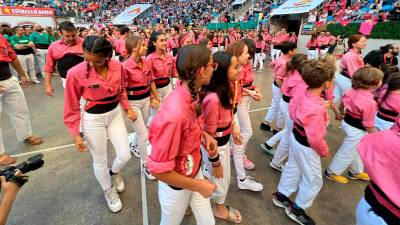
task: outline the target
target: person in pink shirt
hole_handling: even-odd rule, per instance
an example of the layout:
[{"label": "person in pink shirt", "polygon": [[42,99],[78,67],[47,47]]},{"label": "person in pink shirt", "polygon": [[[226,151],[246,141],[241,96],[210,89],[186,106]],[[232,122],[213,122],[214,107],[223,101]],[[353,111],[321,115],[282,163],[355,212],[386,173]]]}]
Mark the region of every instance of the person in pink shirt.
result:
[{"label": "person in pink shirt", "polygon": [[278,31],[272,36],[271,41],[271,48],[272,46],[271,53],[271,60],[275,60],[279,58],[281,55],[281,51],[282,43],[280,38],[281,34],[281,31]]},{"label": "person in pink shirt", "polygon": [[336,37],[331,34],[330,31],[326,31],[326,36],[329,42],[327,43],[329,43],[329,47],[334,45],[336,41]]},{"label": "person in pink shirt", "polygon": [[119,56],[119,61],[122,62],[128,58],[129,56],[125,47],[125,40],[131,35],[131,31],[128,27],[124,27],[120,29],[121,36],[116,42],[115,48],[116,50],[116,55]]},{"label": "person in pink shirt", "polygon": [[262,35],[258,35],[258,37],[256,43],[255,58],[253,68],[254,70],[257,70],[258,67],[258,72],[261,73],[262,73],[264,65],[263,56],[263,55],[265,51],[266,45],[264,40],[263,39]]},{"label": "person in pink shirt", "polygon": [[324,31],[321,31],[318,37],[317,38],[317,44],[319,47],[320,52],[319,55],[325,55],[329,49],[329,38],[326,36]]},{"label": "person in pink shirt", "polygon": [[400,114],[400,73],[392,73],[387,80],[387,83],[381,87],[378,91],[378,97],[377,101],[378,105],[378,112],[375,118],[375,125],[379,131],[390,129]]},{"label": "person in pink shirt", "polygon": [[159,180],[158,191],[161,208],[161,225],[180,225],[189,204],[195,216],[198,225],[214,225],[215,221],[210,202],[208,198],[215,192],[217,186],[210,181],[203,178],[201,167],[201,153],[200,146],[203,139],[206,150],[213,156],[217,150],[217,141],[210,135],[202,130],[203,125],[198,91],[201,86],[209,84],[212,73],[217,67],[213,62],[210,51],[202,45],[188,45],[179,50],[177,57],[177,68],[180,80],[177,86],[165,100],[150,126],[149,133],[149,140],[152,146],[152,151],[147,163],[148,169]]},{"label": "person in pink shirt", "polygon": [[339,108],[344,117],[344,118],[341,124],[342,129],[346,135],[341,145],[330,164],[327,170],[324,171],[324,176],[328,179],[343,184],[348,183],[348,179],[341,175],[349,166],[348,176],[350,179],[359,180],[369,180],[368,174],[364,172],[364,166],[356,150],[356,146],[365,134],[377,131],[375,127],[375,115],[377,112],[377,104],[372,93],[372,90],[380,86],[384,74],[378,69],[371,67],[363,67],[356,71],[352,77],[352,88],[347,91],[343,97],[342,102]]},{"label": "person in pink shirt", "polygon": [[357,146],[358,152],[370,176],[371,180],[366,188],[364,196],[361,199],[356,210],[356,225],[383,225],[400,224],[400,173],[397,171],[400,171],[400,153],[398,144],[400,143],[400,117],[398,117],[395,123],[389,130],[373,133],[365,136]]},{"label": "person in pink shirt", "polygon": [[[265,151],[268,154],[274,156],[270,163],[271,167],[281,172],[283,167],[283,162],[287,157],[289,150],[289,141],[290,133],[292,129],[293,123],[289,115],[289,110],[288,110],[290,99],[295,96],[294,90],[300,86],[304,86],[303,92],[307,87],[303,80],[299,72],[302,66],[307,59],[307,55],[303,54],[295,54],[290,61],[287,62],[286,71],[287,75],[283,81],[282,86],[281,84],[282,97],[280,101],[280,109],[285,115],[285,121],[286,125],[284,129],[266,141],[265,143],[261,144],[261,149]],[[279,142],[278,148],[274,149],[274,147]]]},{"label": "person in pink shirt", "polygon": [[253,84],[254,76],[249,58],[254,55],[255,49],[255,43],[249,39],[243,39],[229,46],[226,50],[228,53],[237,57],[242,68],[238,82],[231,82],[231,87],[234,94],[234,104],[237,105],[237,112],[234,111],[236,123],[239,125],[243,138],[243,142],[239,145],[235,143],[232,143],[233,154],[233,158],[236,170],[239,189],[255,191],[259,191],[263,190],[263,185],[246,175],[245,169],[252,170],[255,168],[254,163],[248,159],[245,153],[246,147],[248,142],[252,136],[253,133],[249,114],[250,104],[250,100],[253,99],[258,101],[261,100],[262,96],[258,88]]},{"label": "person in pink shirt", "polygon": [[153,80],[152,72],[150,64],[144,57],[147,52],[147,43],[139,36],[130,36],[126,41],[126,47],[127,51],[130,56],[123,64],[125,79],[127,96],[129,103],[133,110],[137,113],[137,117],[136,121],[132,123],[133,128],[136,132],[135,141],[137,143],[137,147],[131,150],[136,157],[141,158],[141,169],[148,179],[153,180],[155,179],[148,170],[146,165],[148,153],[147,149],[148,133],[146,124],[148,120],[150,107],[157,108],[160,103],[155,84]]},{"label": "person in pink shirt", "polygon": [[[288,161],[283,170],[282,174],[278,187],[278,192],[273,194],[273,203],[280,208],[284,208],[289,218],[300,224],[307,225],[311,225],[315,224],[314,220],[305,213],[305,209],[311,207],[323,184],[321,165],[321,157],[327,157],[329,153],[329,149],[327,143],[324,138],[326,134],[326,127],[329,117],[323,100],[320,96],[323,90],[329,89],[333,82],[334,72],[327,67],[324,63],[316,61],[310,61],[302,67],[302,77],[308,88],[304,91],[296,93],[291,99],[289,106],[289,110],[290,116],[293,121],[293,129],[290,135],[289,154]],[[290,201],[290,196],[297,191],[295,202]]]},{"label": "person in pink shirt", "polygon": [[218,51],[224,51],[226,44],[226,39],[227,39],[225,35],[221,30],[220,32],[219,30],[217,39],[218,47]]},{"label": "person in pink shirt", "polygon": [[188,34],[184,35],[181,35],[178,39],[178,47],[180,48],[186,45],[193,44],[193,40],[191,36]]},{"label": "person in pink shirt", "polygon": [[261,125],[260,128],[267,131],[271,131],[271,125],[273,121],[277,118],[276,128],[272,131],[274,134],[279,132],[283,126],[283,114],[279,108],[279,103],[282,96],[280,88],[282,84],[283,80],[286,76],[286,64],[296,52],[297,44],[288,41],[283,43],[282,47],[282,51],[283,55],[269,65],[273,67],[273,71],[274,81],[272,85],[272,95],[271,105],[266,115],[264,120]]},{"label": "person in pink shirt", "polygon": [[[146,60],[150,63],[154,81],[157,88],[157,93],[159,97],[160,103],[162,104],[164,98],[167,97],[172,90],[171,81],[172,78],[176,78],[177,74],[175,64],[175,58],[170,54],[166,52],[167,48],[166,39],[164,34],[160,32],[152,32],[148,45],[147,55]],[[156,111],[156,109],[151,108],[151,115],[149,119],[149,125]]]},{"label": "person in pink shirt", "polygon": [[224,205],[230,184],[230,173],[231,169],[230,162],[230,138],[232,137],[237,144],[241,144],[242,140],[240,129],[233,119],[233,94],[230,87],[230,82],[238,80],[240,65],[237,57],[225,52],[218,52],[213,55],[214,63],[218,64],[218,68],[213,73],[209,85],[203,86],[202,91],[205,95],[202,99],[202,107],[204,123],[204,130],[218,141],[218,150],[215,155],[211,155],[202,145],[203,165],[204,176],[208,178],[212,182],[217,185],[217,189],[210,198],[216,203],[213,212],[215,217],[237,223],[241,223],[242,217],[239,211],[231,207]]},{"label": "person in pink shirt", "polygon": [[[110,58],[112,54],[112,45],[105,38],[93,35],[87,37],[83,43],[84,56],[85,61],[77,65],[68,71],[67,80],[65,90],[64,115],[64,122],[70,134],[73,138],[76,149],[81,152],[85,152],[88,148],[92,155],[94,171],[97,179],[104,191],[106,200],[109,208],[112,212],[116,212],[120,210],[122,206],[118,193],[124,191],[125,186],[122,177],[119,173],[129,160],[130,156],[127,133],[121,108],[125,111],[127,116],[132,122],[136,119],[136,115],[129,105],[124,87],[124,81],[123,68],[119,62]],[[116,157],[110,169],[107,164],[107,137],[109,137],[115,149]],[[86,100],[83,113],[81,113],[80,104],[81,97]],[[83,136],[88,145],[85,144],[80,134],[80,124],[82,127]]]},{"label": "person in pink shirt", "polygon": [[364,35],[357,34],[353,34],[355,35],[350,36],[348,40],[348,44],[349,50],[342,58],[340,62],[340,67],[341,71],[335,78],[335,87],[334,92],[335,98],[335,102],[338,103],[341,101],[342,97],[347,90],[351,88],[351,79],[354,73],[360,68],[364,67],[364,62],[361,54],[361,50],[366,48],[367,40]]},{"label": "person in pink shirt", "polygon": [[51,43],[48,49],[48,53],[46,58],[45,69],[45,91],[48,96],[54,97],[54,92],[52,84],[52,78],[57,66],[57,68],[63,83],[63,85],[65,88],[66,76],[69,69],[83,61],[83,53],[82,46],[83,40],[77,37],[77,31],[73,23],[68,21],[60,23],[59,28],[63,37],[59,40]]},{"label": "person in pink shirt", "polygon": [[178,46],[179,31],[179,27],[175,26],[171,29],[171,37],[168,39],[167,44],[168,53],[173,54],[171,55],[176,56],[179,47]]},{"label": "person in pink shirt", "polygon": [[316,33],[315,33],[311,35],[311,39],[307,42],[306,46],[308,50],[308,55],[310,59],[318,59],[318,46],[317,37],[318,37]]},{"label": "person in pink shirt", "polygon": [[295,33],[296,32],[290,32],[289,36],[288,41],[290,41],[294,43],[297,43],[297,37]]}]

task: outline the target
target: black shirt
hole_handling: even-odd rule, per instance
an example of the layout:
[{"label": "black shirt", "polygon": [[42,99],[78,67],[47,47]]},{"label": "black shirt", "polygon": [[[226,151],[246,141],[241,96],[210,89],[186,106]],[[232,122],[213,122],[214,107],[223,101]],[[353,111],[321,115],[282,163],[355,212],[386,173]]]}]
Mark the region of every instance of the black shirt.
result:
[{"label": "black shirt", "polygon": [[396,57],[390,58],[385,58],[383,53],[379,50],[375,50],[370,52],[364,57],[364,63],[367,64],[371,65],[373,67],[378,68],[382,65],[386,64],[387,65],[398,65],[398,60]]}]

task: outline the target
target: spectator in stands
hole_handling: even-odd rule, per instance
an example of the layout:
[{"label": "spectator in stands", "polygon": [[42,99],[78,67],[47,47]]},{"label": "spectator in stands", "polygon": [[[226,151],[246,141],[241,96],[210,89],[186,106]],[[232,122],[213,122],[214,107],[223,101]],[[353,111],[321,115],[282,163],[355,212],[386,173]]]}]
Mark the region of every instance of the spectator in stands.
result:
[{"label": "spectator in stands", "polygon": [[399,21],[400,19],[400,2],[397,2],[393,8],[390,12],[390,15],[389,20],[392,21]]},{"label": "spectator in stands", "polygon": [[394,47],[391,43],[387,45],[383,46],[378,50],[374,50],[370,52],[364,57],[364,61],[365,65],[369,65],[376,68],[379,68],[383,65],[398,65],[398,59],[396,58],[399,53],[395,51]]}]

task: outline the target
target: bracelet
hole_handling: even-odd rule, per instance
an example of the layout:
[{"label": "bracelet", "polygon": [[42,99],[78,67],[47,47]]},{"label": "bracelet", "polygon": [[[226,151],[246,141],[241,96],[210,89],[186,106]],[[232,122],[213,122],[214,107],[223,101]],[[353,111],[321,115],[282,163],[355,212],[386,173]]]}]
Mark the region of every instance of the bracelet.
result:
[{"label": "bracelet", "polygon": [[213,163],[214,162],[218,162],[219,160],[219,155],[218,153],[215,157],[211,158],[209,156],[209,161]]}]

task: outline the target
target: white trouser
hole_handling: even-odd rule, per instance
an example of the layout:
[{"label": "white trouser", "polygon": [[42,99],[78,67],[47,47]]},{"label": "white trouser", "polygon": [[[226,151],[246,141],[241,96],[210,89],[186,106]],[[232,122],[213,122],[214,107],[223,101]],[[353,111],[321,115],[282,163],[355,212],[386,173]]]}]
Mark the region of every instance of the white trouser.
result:
[{"label": "white trouser", "polygon": [[259,70],[262,70],[263,68],[263,62],[262,53],[256,53],[255,55],[254,66],[252,67],[257,68],[257,64],[259,66]]},{"label": "white trouser", "polygon": [[298,190],[295,201],[296,205],[303,209],[311,207],[314,200],[323,186],[321,167],[321,161],[319,156],[316,151],[297,142],[292,131],[290,137],[290,148],[288,161],[285,166],[282,173],[278,188],[278,191],[288,197]]},{"label": "white trouser", "polygon": [[356,211],[356,225],[387,225],[387,224],[384,220],[384,219],[379,216],[373,211],[371,206],[366,201],[364,196],[363,196],[358,205]]},{"label": "white trouser", "polygon": [[356,146],[360,141],[366,134],[366,131],[361,130],[352,126],[348,124],[343,120],[341,124],[342,129],[345,133],[345,137],[340,147],[334,157],[329,167],[329,170],[336,175],[341,175],[350,165],[350,173],[356,174],[364,172],[364,167],[362,161],[356,148]]},{"label": "white trouser", "polygon": [[28,54],[30,55],[17,55],[18,59],[20,62],[23,69],[28,77],[30,77],[30,80],[34,80],[37,79],[36,74],[35,68],[34,55],[32,54]]},{"label": "white trouser", "polygon": [[326,49],[320,50],[320,54],[318,54],[322,56],[326,54],[327,54],[327,53],[329,49],[329,47],[324,48]]},{"label": "white trouser", "polygon": [[250,116],[249,114],[251,97],[249,96],[243,96],[240,102],[237,107],[236,122],[239,125],[241,132],[243,138],[242,145],[237,145],[233,143],[233,157],[237,175],[238,179],[245,179],[246,177],[244,165],[243,163],[245,155],[245,151],[247,144],[249,140],[252,136],[253,131],[252,130]]},{"label": "white trouser", "polygon": [[284,134],[284,130],[282,130],[280,131],[274,135],[269,139],[265,142],[268,146],[273,147],[277,145],[279,141],[283,138]]},{"label": "white trouser", "polygon": [[281,53],[281,50],[276,49],[272,49],[271,54],[272,60],[275,60],[280,57]]},{"label": "white trouser", "polygon": [[121,110],[120,106],[117,106],[116,108],[108,112],[101,114],[91,114],[84,111],[82,118],[82,124],[83,134],[93,158],[94,173],[103,190],[108,190],[112,185],[111,178],[107,161],[107,137],[109,137],[114,147],[116,153],[116,157],[112,165],[111,169],[113,173],[119,173],[129,160],[131,156],[130,155],[128,140],[128,136]]},{"label": "white trouser", "polygon": [[283,129],[284,133],[284,134],[277,148],[273,158],[272,163],[278,166],[284,165],[283,164],[284,160],[286,159],[289,153],[289,144],[290,134],[292,131],[293,126],[293,122],[290,117],[289,114],[289,104],[287,103],[282,99],[281,98],[280,105],[280,110],[285,114],[286,124],[285,128]]},{"label": "white trouser", "polygon": [[204,176],[208,178],[212,183],[216,184],[217,188],[211,197],[214,202],[218,204],[224,204],[228,191],[230,183],[230,170],[231,172],[230,163],[230,147],[229,142],[223,146],[218,147],[218,150],[220,162],[223,169],[223,178],[217,178],[212,175],[213,171],[212,165],[208,158],[208,153],[206,149],[202,145],[201,147],[203,163],[203,170]]},{"label": "white trouser", "polygon": [[218,52],[219,47],[218,49],[218,47],[213,47],[212,49],[212,53],[214,53]]},{"label": "white trouser", "polygon": [[132,110],[136,112],[137,117],[136,121],[132,123],[133,129],[135,130],[137,139],[138,146],[138,150],[139,150],[142,162],[146,165],[148,155],[147,148],[148,132],[146,124],[147,120],[148,120],[149,114],[150,97],[149,97],[139,100],[130,100],[129,103],[132,109]]},{"label": "white trouser", "polygon": [[265,121],[269,123],[271,126],[272,121],[277,117],[277,121],[276,125],[277,129],[281,129],[283,126],[283,118],[284,116],[280,109],[279,104],[282,97],[282,95],[280,89],[280,88],[273,84],[272,85],[272,96],[271,105],[265,117]]},{"label": "white trouser", "polygon": [[159,88],[157,89],[158,95],[160,99],[160,104],[158,108],[157,109],[151,108],[150,109],[150,117],[148,119],[147,125],[150,126],[152,120],[155,115],[160,108],[165,98],[171,93],[172,89],[172,88],[171,84],[168,84],[168,85],[162,88]]},{"label": "white trouser", "polygon": [[376,116],[375,117],[375,127],[380,131],[386,130],[390,129],[393,125],[395,123],[388,121],[384,120]]},{"label": "white trouser", "polygon": [[318,50],[308,50],[308,55],[309,59],[318,59]]},{"label": "white trouser", "polygon": [[48,50],[46,49],[38,49],[36,50],[40,53],[37,55],[40,71],[41,71],[43,76],[44,76],[44,68],[46,60]]},{"label": "white trouser", "polygon": [[350,89],[352,85],[352,80],[340,74],[336,74],[334,81],[335,85],[334,91],[335,101],[337,103],[341,102],[342,97],[348,89]]},{"label": "white trouser", "polygon": [[[0,95],[0,116],[3,109],[9,117],[12,125],[17,133],[17,137],[20,141],[24,140],[32,135],[32,131],[28,108],[23,91],[22,90],[16,77],[12,77],[6,80],[0,81],[0,85],[6,90]],[[3,142],[2,137],[1,126],[0,129],[0,154],[3,154],[5,151]]]},{"label": "white trouser", "polygon": [[[159,190],[158,188],[159,199],[161,210],[161,218],[160,225],[180,225],[185,214],[187,208],[189,205],[196,219],[197,225],[215,225],[215,221],[212,210],[210,200],[205,198],[199,193],[184,189],[182,190],[175,190],[160,180],[158,184]],[[195,179],[204,179],[203,175],[200,168],[198,175],[196,175]]]}]

